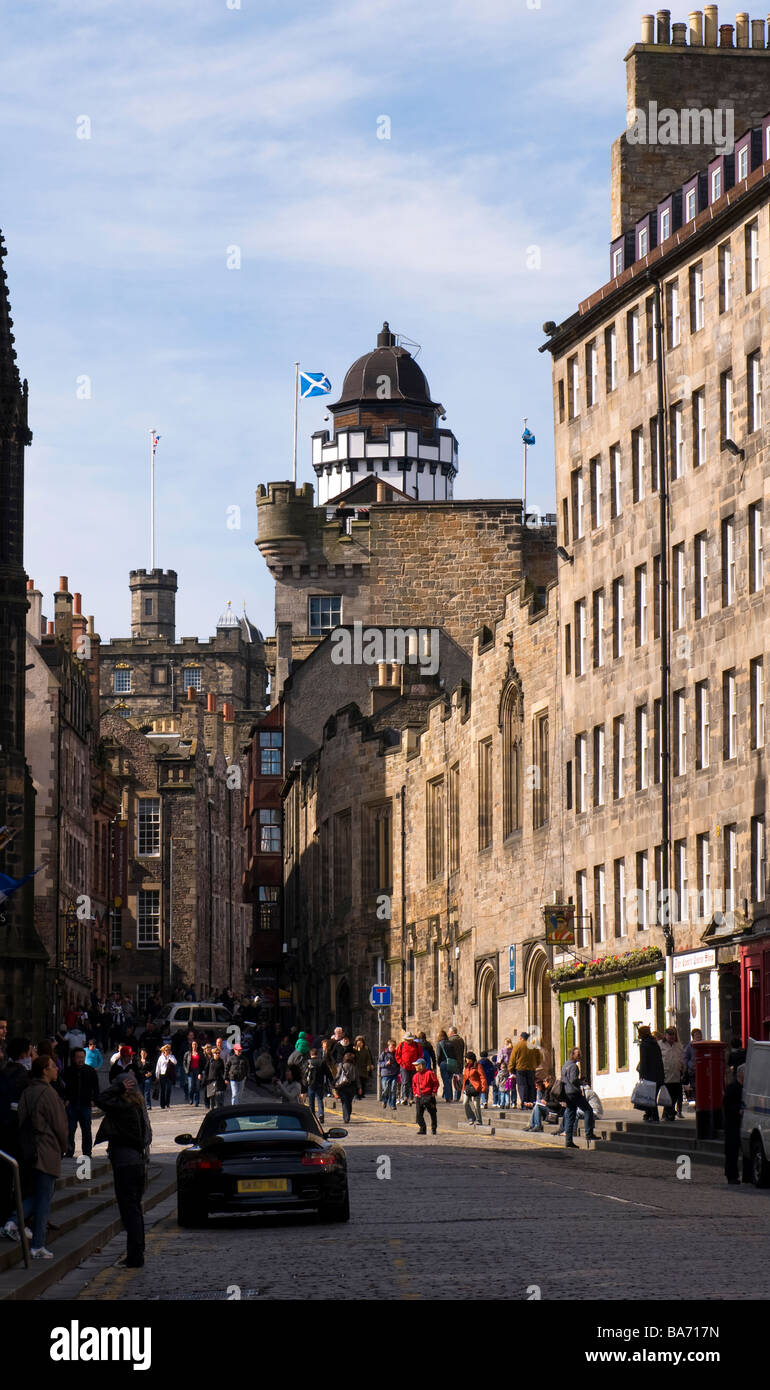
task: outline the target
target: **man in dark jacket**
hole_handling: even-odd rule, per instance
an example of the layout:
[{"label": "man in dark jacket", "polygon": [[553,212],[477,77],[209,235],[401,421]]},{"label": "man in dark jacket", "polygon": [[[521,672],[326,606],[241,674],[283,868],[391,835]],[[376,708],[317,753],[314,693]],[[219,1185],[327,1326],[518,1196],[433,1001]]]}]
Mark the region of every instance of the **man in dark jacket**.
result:
[{"label": "man in dark jacket", "polygon": [[145,1244],[142,1197],[145,1187],[152,1133],[142,1095],[133,1072],[122,1073],[98,1098],[98,1106],[105,1115],[95,1139],[96,1143],[107,1141],[109,1158],[112,1165],[116,1199],[127,1236],[126,1254],[123,1264],[133,1268],[143,1266]]},{"label": "man in dark jacket", "polygon": [[[638,1029],[639,1037],[640,1057],[637,1069],[640,1080],[654,1082],[656,1087],[656,1092],[664,1083],[664,1070],[662,1054],[658,1043],[648,1026],[644,1025]],[[644,1111],[644,1120],[648,1122],[659,1122],[658,1108],[656,1104]]]},{"label": "man in dark jacket", "polygon": [[99,1089],[98,1077],[93,1068],[85,1065],[85,1050],[78,1048],[72,1051],[70,1064],[62,1070],[62,1078],[65,1089],[65,1099],[69,1128],[68,1142],[66,1156],[73,1157],[75,1152],[75,1135],[78,1124],[80,1125],[83,1155],[90,1156],[92,1152],[92,1135],[91,1118],[92,1106],[98,1097]]},{"label": "man in dark jacket", "polygon": [[236,1105],[240,1104],[243,1089],[249,1073],[249,1062],[242,1056],[242,1044],[235,1044],[232,1053],[225,1066],[225,1080],[230,1084],[231,1098],[231,1104]]}]

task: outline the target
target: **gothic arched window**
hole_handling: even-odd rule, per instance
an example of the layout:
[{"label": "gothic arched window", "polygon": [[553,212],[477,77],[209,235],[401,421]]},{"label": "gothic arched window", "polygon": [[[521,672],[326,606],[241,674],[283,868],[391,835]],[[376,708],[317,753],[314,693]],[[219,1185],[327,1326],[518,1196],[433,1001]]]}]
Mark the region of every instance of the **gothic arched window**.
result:
[{"label": "gothic arched window", "polygon": [[523,772],[523,717],[521,688],[511,681],[504,693],[501,705],[503,792],[503,837],[506,838],[521,827],[522,784]]}]

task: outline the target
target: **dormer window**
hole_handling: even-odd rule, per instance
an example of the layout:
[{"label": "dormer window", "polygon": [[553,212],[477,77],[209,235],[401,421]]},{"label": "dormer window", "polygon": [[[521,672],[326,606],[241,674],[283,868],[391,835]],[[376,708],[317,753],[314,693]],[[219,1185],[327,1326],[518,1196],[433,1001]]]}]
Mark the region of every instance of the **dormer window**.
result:
[{"label": "dormer window", "polygon": [[686,222],[695,218],[697,209],[697,193],[695,189],[690,189],[686,196]]},{"label": "dormer window", "polygon": [[613,274],[615,278],[623,272],[623,253],[620,247],[613,252]]},{"label": "dormer window", "polygon": [[183,676],[185,689],[192,687],[197,691],[202,690],[202,669],[199,667],[188,667],[184,669]]},{"label": "dormer window", "polygon": [[661,213],[660,232],[661,241],[665,241],[670,236],[671,214],[670,209],[666,209]]},{"label": "dormer window", "polygon": [[640,229],[638,240],[638,258],[640,259],[648,254],[648,246],[649,236],[647,228]]},{"label": "dormer window", "polygon": [[712,202],[717,200],[721,197],[722,189],[722,173],[721,169],[717,169],[712,174]]},{"label": "dormer window", "polygon": [[737,168],[737,179],[740,181],[746,179],[748,175],[748,156],[749,152],[747,144],[738,151]]}]

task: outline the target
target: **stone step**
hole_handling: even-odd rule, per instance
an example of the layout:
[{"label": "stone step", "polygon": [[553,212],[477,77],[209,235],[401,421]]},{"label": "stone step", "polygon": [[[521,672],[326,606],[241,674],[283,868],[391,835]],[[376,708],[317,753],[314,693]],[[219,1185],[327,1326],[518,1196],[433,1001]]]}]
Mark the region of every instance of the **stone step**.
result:
[{"label": "stone step", "polygon": [[[75,1202],[74,1208],[65,1215],[66,1207],[57,1218],[58,1231],[48,1236],[48,1245],[55,1257],[49,1261],[31,1261],[29,1269],[24,1269],[21,1245],[15,1243],[9,1248],[13,1263],[0,1269],[0,1300],[29,1300],[37,1298],[43,1290],[54,1284],[91,1254],[100,1249],[123,1228],[110,1182],[110,1191],[104,1190],[89,1204],[82,1199]],[[149,1185],[142,1200],[146,1212],[176,1191],[176,1168],[172,1164],[151,1164]]]},{"label": "stone step", "polygon": [[[89,1215],[101,1209],[104,1204],[114,1201],[114,1191],[111,1170],[87,1181],[82,1181],[72,1185],[64,1185],[60,1190],[58,1182],[51,1205],[51,1219],[57,1227],[57,1231],[51,1231],[51,1239],[72,1229],[88,1210]],[[0,1245],[0,1271],[12,1267],[22,1260],[21,1244],[3,1239]]]},{"label": "stone step", "polygon": [[696,1163],[720,1168],[724,1166],[724,1153],[717,1154],[700,1150],[692,1150],[682,1145],[678,1150],[661,1148],[638,1142],[631,1138],[624,1136],[617,1142],[617,1136],[613,1136],[612,1142],[602,1138],[598,1140],[596,1147],[601,1150],[625,1156],[636,1156],[659,1161],[675,1161],[679,1153],[686,1156]]}]

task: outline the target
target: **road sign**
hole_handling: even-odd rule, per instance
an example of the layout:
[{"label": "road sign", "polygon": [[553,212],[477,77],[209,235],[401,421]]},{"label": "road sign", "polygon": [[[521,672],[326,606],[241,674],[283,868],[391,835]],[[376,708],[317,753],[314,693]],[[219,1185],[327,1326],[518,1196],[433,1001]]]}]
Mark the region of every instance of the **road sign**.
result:
[{"label": "road sign", "polygon": [[377,1008],[390,1007],[392,1002],[391,995],[391,987],[387,985],[374,985],[371,990],[370,999],[372,1006]]},{"label": "road sign", "polygon": [[569,945],[575,942],[574,923],[574,904],[556,904],[542,907],[546,932],[546,940],[548,944],[561,945]]}]

